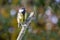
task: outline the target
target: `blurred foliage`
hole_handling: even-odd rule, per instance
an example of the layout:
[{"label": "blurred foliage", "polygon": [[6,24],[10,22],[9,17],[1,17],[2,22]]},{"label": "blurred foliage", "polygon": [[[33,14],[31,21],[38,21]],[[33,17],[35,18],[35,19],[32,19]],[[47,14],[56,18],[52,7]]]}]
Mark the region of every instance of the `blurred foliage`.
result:
[{"label": "blurred foliage", "polygon": [[34,4],[38,7],[40,6],[44,6],[45,4],[45,0],[34,0]]},{"label": "blurred foliage", "polygon": [[[0,0],[0,38],[1,40],[5,40],[6,39],[6,40],[9,40],[10,39],[10,40],[16,40],[16,39],[20,30],[20,29],[17,27],[17,20],[16,20],[16,15],[13,17],[10,14],[11,9],[14,8],[16,10],[19,8],[19,6],[21,6],[21,0],[11,0],[11,3],[9,5],[8,0]],[[26,32],[26,33],[23,40],[46,40],[46,36],[47,35],[46,33],[45,30],[43,31],[44,28],[43,28],[43,25],[44,25],[44,19],[42,17],[41,20],[39,18],[38,23],[35,22],[35,21],[32,21],[31,25],[32,25],[32,29],[37,31],[37,32],[36,34],[30,33],[29,32]],[[59,7],[60,5],[58,4],[58,7],[57,4],[54,3],[54,1],[51,0],[51,1],[50,0],[48,1],[48,0],[33,0],[34,2],[31,4],[31,3],[27,3],[29,6],[32,6],[32,4],[35,5],[38,8],[37,11],[39,11],[39,12],[37,12],[38,14],[37,16],[41,13],[42,14],[44,13],[45,9],[47,6],[51,6],[54,11],[56,13],[56,15],[58,15],[58,18],[60,16],[60,8]],[[60,31],[60,28],[59,31],[57,31],[57,33],[56,32],[51,32],[51,35],[50,35],[50,40],[57,40],[60,32],[59,32]],[[15,32],[11,33],[9,32],[9,28],[12,27],[15,29],[13,30]],[[58,23],[58,26],[60,27],[60,18]],[[31,9],[27,8],[28,9],[28,11]],[[43,32],[40,32],[40,31],[43,31]],[[20,5],[18,6],[18,5]],[[18,6],[18,8],[17,7]],[[25,0],[24,0],[25,1]],[[17,13],[16,14],[17,14]],[[42,25],[42,26],[41,25]]]}]

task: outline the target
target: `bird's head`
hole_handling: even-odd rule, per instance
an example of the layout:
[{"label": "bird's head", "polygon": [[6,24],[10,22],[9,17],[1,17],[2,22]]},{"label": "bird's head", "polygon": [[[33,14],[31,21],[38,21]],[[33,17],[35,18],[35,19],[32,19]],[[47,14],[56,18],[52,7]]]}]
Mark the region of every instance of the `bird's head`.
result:
[{"label": "bird's head", "polygon": [[25,8],[21,8],[20,10],[19,8],[19,13],[25,14],[26,11]]}]

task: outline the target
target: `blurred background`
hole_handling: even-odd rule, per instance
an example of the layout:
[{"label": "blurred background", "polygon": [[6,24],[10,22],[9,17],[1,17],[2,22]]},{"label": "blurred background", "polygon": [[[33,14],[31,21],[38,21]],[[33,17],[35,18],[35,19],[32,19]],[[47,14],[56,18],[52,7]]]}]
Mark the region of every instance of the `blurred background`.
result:
[{"label": "blurred background", "polygon": [[36,19],[35,20],[31,22],[31,25],[28,31],[28,28],[22,40],[46,40],[46,33],[45,29],[46,31],[45,26],[44,20],[46,19],[43,19],[42,15],[40,18],[39,14],[43,15],[44,14],[47,7],[48,6],[50,6],[53,10],[53,12],[56,16],[57,14],[58,20],[57,26],[56,24],[55,27],[52,28],[49,38],[49,40],[60,40],[60,0],[0,0],[0,40],[16,40],[20,30],[21,29],[17,27],[19,26],[16,25],[18,25],[17,21],[17,17],[18,9],[22,7],[25,7],[27,9],[27,13],[29,13],[34,10],[32,9],[36,9],[34,11],[36,12],[35,16],[36,14]]}]

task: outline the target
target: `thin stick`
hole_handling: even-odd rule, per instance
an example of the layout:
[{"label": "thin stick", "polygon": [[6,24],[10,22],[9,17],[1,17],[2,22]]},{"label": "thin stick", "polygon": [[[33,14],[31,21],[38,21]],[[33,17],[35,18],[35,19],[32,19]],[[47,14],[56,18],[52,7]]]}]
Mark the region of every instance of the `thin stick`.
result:
[{"label": "thin stick", "polygon": [[22,40],[23,37],[26,31],[27,27],[22,27],[22,28],[17,39],[18,40]]}]

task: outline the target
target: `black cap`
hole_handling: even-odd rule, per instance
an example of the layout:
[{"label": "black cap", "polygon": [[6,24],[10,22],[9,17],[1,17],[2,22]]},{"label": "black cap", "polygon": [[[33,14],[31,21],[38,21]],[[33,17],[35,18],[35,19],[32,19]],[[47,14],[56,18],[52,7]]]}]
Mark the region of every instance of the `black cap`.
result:
[{"label": "black cap", "polygon": [[22,8],[23,10],[22,14],[24,15],[26,11],[25,8]]}]

